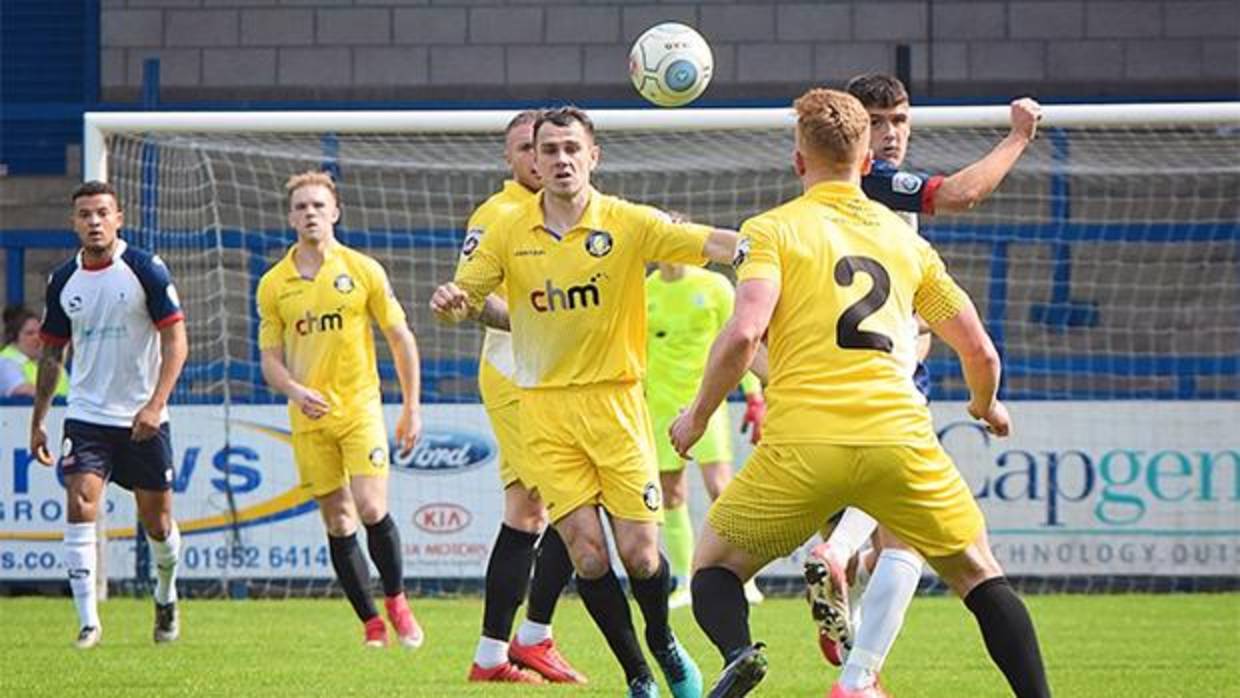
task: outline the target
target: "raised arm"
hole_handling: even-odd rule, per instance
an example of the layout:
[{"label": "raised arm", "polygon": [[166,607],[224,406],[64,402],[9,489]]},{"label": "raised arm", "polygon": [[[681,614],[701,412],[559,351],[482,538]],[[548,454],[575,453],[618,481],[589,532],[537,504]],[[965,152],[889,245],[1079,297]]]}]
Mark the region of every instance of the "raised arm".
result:
[{"label": "raised arm", "polygon": [[938,213],[963,211],[971,209],[989,196],[1018,161],[1025,149],[1034,139],[1040,114],[1040,106],[1034,99],[1025,98],[1012,101],[1010,108],[1011,129],[1007,135],[984,157],[946,178],[934,193],[934,211]]},{"label": "raised arm", "polygon": [[36,383],[31,423],[30,451],[42,465],[50,466],[54,460],[47,446],[47,436],[44,424],[64,363],[65,345],[45,341],[37,366]]},{"label": "raised arm", "polygon": [[421,430],[420,407],[420,373],[419,354],[415,336],[404,322],[383,330],[394,360],[402,393],[402,410],[396,425],[396,437],[404,455],[413,449]]}]

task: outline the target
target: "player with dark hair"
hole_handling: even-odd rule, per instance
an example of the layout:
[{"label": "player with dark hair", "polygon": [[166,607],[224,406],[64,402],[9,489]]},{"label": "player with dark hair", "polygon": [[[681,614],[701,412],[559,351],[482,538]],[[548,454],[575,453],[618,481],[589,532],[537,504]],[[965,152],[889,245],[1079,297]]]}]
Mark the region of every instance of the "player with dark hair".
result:
[{"label": "player with dark hair", "polygon": [[80,626],[75,646],[84,650],[98,645],[102,636],[96,596],[97,569],[96,522],[107,483],[111,481],[133,492],[140,521],[145,529],[156,567],[154,642],[171,642],[179,636],[176,581],[181,536],[172,515],[173,460],[167,403],[187,357],[188,343],[180,302],[167,267],[158,256],[128,245],[119,235],[125,219],[116,190],[105,182],[89,181],[72,192],[72,224],[81,246],[77,254],[52,272],[48,282],[30,437],[30,451],[44,466],[53,464],[44,422],[63,369],[66,345],[72,345],[74,365],[67,402],[58,468],[66,489],[65,562]]},{"label": "player with dark hair", "polygon": [[596,192],[589,184],[600,154],[590,117],[577,108],[566,107],[544,112],[534,124],[536,163],[543,187],[538,196],[484,236],[459,269],[455,281],[437,288],[430,305],[440,318],[454,323],[481,314],[488,295],[503,283],[507,286],[516,383],[521,388],[520,417],[527,458],[534,463],[534,484],[574,563],[579,594],[623,667],[631,696],[657,696],[658,690],[638,644],[627,603],[611,564],[599,509],[607,511],[619,556],[628,571],[631,589],[646,619],[646,641],[677,697],[700,695],[701,678],[695,664],[675,637],[668,621],[669,565],[658,549],[661,497],[649,416],[640,386],[645,364],[644,272],[647,261],[701,262],[732,259],[736,234],[687,223],[675,223],[659,211]]},{"label": "player with dark hair", "polygon": [[[977,619],[990,654],[1020,698],[1050,696],[1032,621],[989,549],[983,516],[966,483],[936,438],[927,405],[910,378],[916,357],[908,322],[915,310],[959,356],[971,397],[968,412],[1000,437],[1010,432],[1010,417],[997,396],[1001,362],[969,299],[950,276],[936,252],[886,208],[866,198],[860,187],[861,174],[870,164],[868,116],[858,100],[845,92],[814,88],[797,100],[794,165],[805,190],[802,196],[748,220],[742,227],[736,263],[739,281],[734,315],[712,348],[707,370],[695,401],[670,429],[673,445],[684,455],[701,436],[709,417],[750,364],[765,335],[769,345],[768,415],[763,439],[736,478],[711,509],[698,546],[693,583],[694,617],[724,657],[725,667],[709,696],[743,696],[766,674],[763,646],[751,642],[742,583],[768,562],[800,546],[829,515],[849,505],[861,507],[926,558]],[[832,698],[876,698],[886,695],[876,683],[854,690],[836,683]],[[810,580],[812,597],[823,594],[821,581]]]},{"label": "player with dark hair", "polygon": [[[584,683],[585,679],[558,652],[551,634],[551,618],[561,592],[574,572],[566,547],[554,527],[547,526],[546,511],[532,486],[532,479],[521,439],[519,412],[520,389],[513,383],[514,363],[511,338],[507,331],[486,327],[479,367],[479,388],[500,451],[500,477],[504,495],[504,516],[486,568],[482,631],[469,674],[470,681],[539,683],[539,676],[553,682]],[[475,210],[468,223],[460,263],[464,264],[487,230],[499,224],[535,196],[541,185],[534,164],[533,124],[540,112],[526,109],[515,116],[506,127],[504,156],[513,178]],[[510,645],[514,616],[529,590],[527,614]],[[502,287],[496,294],[503,299]]]},{"label": "player with dark hair", "polygon": [[397,443],[405,453],[412,450],[422,427],[419,411],[419,367],[416,341],[380,263],[337,242],[334,229],[341,215],[340,200],[333,178],[319,171],[292,175],[286,184],[288,220],[298,240],[261,278],[257,290],[261,367],[267,383],[288,398],[293,451],[301,484],[316,500],[325,526],[333,569],[364,629],[366,647],[386,646],[387,628],[376,610],[369,588],[369,569],[357,541],[358,522],[365,528],[369,555],[381,577],[387,614],[403,646],[416,649],[425,637],[408,606],[403,587],[403,558],[398,527],[388,511],[389,444],[383,414],[371,321],[378,325],[392,352],[403,400],[395,431]]}]

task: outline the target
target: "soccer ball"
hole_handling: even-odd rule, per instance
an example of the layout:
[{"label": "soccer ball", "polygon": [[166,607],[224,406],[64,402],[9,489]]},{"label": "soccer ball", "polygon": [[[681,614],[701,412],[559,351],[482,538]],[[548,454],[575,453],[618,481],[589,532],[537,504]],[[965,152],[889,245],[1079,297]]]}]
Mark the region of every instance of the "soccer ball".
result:
[{"label": "soccer ball", "polygon": [[705,39],[691,27],[672,21],[653,26],[636,39],[631,50],[629,64],[631,80],[640,94],[655,105],[666,107],[678,107],[688,104],[701,95],[709,83],[713,72],[713,55]]}]

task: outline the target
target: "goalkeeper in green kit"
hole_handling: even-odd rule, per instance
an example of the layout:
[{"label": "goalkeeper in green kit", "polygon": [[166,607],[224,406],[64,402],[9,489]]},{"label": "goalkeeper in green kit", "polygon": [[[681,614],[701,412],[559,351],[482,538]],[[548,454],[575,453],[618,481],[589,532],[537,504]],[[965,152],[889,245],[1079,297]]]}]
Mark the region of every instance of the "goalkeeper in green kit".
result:
[{"label": "goalkeeper in green kit", "polygon": [[[694,535],[688,507],[688,481],[684,462],[672,447],[666,433],[680,411],[692,402],[705,369],[710,346],[733,312],[734,291],[731,283],[724,275],[697,267],[662,263],[646,278],[647,322],[647,365],[645,393],[653,423],[665,514],[663,537],[675,584],[668,605],[672,608],[690,605],[689,582],[693,555]],[[700,468],[711,502],[717,497],[732,478],[733,450],[726,402],[713,416],[701,441],[693,448],[691,455]],[[751,372],[740,383],[748,405],[740,431],[749,432],[751,443],[758,443],[765,406],[759,381]],[[752,579],[744,588],[750,603],[759,603],[763,596]]]}]

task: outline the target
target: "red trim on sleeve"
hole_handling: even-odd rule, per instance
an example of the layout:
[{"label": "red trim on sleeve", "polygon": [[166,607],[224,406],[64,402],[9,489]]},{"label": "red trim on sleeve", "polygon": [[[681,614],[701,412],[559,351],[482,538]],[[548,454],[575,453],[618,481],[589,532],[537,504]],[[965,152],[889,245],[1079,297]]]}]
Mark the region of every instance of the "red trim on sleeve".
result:
[{"label": "red trim on sleeve", "polygon": [[163,329],[183,320],[184,318],[183,312],[179,310],[154,323],[158,329]]},{"label": "red trim on sleeve", "polygon": [[40,330],[40,337],[41,341],[54,347],[62,347],[69,343],[70,338],[57,336]]},{"label": "red trim on sleeve", "polygon": [[935,211],[934,198],[938,189],[946,179],[941,175],[930,176],[923,187],[922,200],[922,212],[928,215],[934,215]]}]

